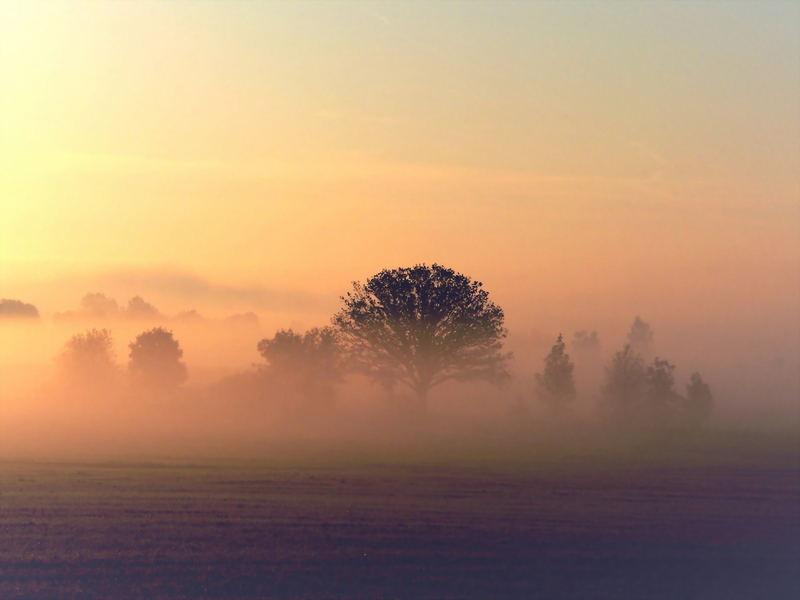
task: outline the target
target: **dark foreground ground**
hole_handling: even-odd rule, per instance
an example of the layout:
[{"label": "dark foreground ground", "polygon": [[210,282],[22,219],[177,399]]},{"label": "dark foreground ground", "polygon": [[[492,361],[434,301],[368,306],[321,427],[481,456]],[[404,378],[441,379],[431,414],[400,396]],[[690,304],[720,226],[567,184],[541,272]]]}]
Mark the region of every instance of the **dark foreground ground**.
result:
[{"label": "dark foreground ground", "polygon": [[368,460],[360,453],[335,457],[256,461],[57,463],[16,461],[0,463],[0,598],[85,599],[236,598],[357,598],[734,599],[800,599],[800,477],[794,457],[696,461],[579,458],[490,460],[477,464],[468,460]]}]

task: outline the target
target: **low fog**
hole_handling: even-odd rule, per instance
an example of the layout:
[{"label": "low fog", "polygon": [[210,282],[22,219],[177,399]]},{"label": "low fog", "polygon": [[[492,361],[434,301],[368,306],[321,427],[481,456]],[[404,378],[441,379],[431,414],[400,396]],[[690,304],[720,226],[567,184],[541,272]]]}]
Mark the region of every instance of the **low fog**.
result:
[{"label": "low fog", "polygon": [[[0,451],[5,457],[170,455],[261,456],[276,444],[300,450],[314,445],[364,443],[400,446],[419,453],[499,447],[573,448],[648,440],[693,440],[722,431],[790,430],[798,426],[800,387],[796,323],[760,328],[733,323],[726,332],[689,322],[681,327],[678,313],[665,325],[645,314],[611,314],[594,322],[548,322],[517,308],[506,314],[486,293],[478,319],[487,319],[481,327],[439,299],[426,304],[424,284],[414,279],[416,309],[409,321],[382,297],[387,330],[406,341],[413,336],[419,347],[404,350],[364,333],[363,299],[409,293],[400,285],[389,290],[357,284],[328,318],[300,311],[293,319],[261,309],[227,313],[190,307],[168,312],[137,293],[123,298],[93,290],[69,305],[45,314],[31,299],[4,299],[0,305],[0,428]],[[453,326],[448,338],[437,323]],[[435,316],[431,332],[426,311]],[[421,329],[408,328],[408,322],[424,324]],[[431,268],[416,266],[428,277]],[[404,270],[382,271],[394,276]],[[460,339],[471,339],[462,349]]]}]

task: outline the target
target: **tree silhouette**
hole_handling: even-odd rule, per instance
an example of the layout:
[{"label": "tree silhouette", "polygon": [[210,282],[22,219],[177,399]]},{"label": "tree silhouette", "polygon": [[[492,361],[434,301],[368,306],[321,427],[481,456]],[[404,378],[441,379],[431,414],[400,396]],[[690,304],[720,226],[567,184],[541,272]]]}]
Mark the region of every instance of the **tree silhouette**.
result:
[{"label": "tree silhouette", "polygon": [[109,331],[105,329],[91,329],[83,333],[74,335],[65,345],[57,361],[61,376],[67,384],[79,386],[88,389],[103,387],[108,385],[116,378],[117,370],[114,358],[113,343]]},{"label": "tree silhouette", "polygon": [[107,319],[114,318],[119,316],[119,307],[116,300],[105,295],[99,292],[85,294],[80,301],[80,306],[77,310],[54,314],[56,319]]},{"label": "tree silhouette", "polygon": [[675,390],[673,373],[675,369],[675,365],[666,360],[656,357],[652,364],[648,366],[646,375],[647,383],[647,391],[644,404],[642,408],[643,417],[647,418],[652,425],[661,426],[666,425],[671,419],[680,397]]},{"label": "tree silhouette", "polygon": [[127,309],[125,311],[125,316],[132,319],[153,320],[163,318],[160,312],[156,307],[149,303],[139,296],[135,296],[128,301]]},{"label": "tree silhouette", "polygon": [[0,318],[12,318],[35,319],[39,319],[39,313],[37,308],[33,305],[14,299],[0,299]]},{"label": "tree silhouette", "polygon": [[128,370],[134,383],[139,386],[151,390],[170,390],[175,388],[185,381],[187,376],[186,366],[181,360],[183,353],[178,342],[173,336],[172,332],[160,327],[156,327],[140,334],[130,345]]},{"label": "tree silhouette", "polygon": [[691,375],[689,384],[686,387],[686,399],[684,405],[686,419],[689,425],[694,426],[706,426],[710,418],[713,400],[710,388],[703,380],[700,374],[696,372]]},{"label": "tree silhouette", "polygon": [[544,372],[536,374],[537,395],[541,401],[553,408],[562,408],[575,398],[576,393],[573,374],[574,366],[565,350],[566,346],[560,333],[557,340],[544,360]]},{"label": "tree silhouette", "polygon": [[491,301],[480,283],[451,269],[435,264],[428,266],[423,264],[412,267],[384,270],[373,276],[364,283],[354,282],[352,291],[342,298],[343,306],[333,319],[342,334],[359,369],[385,385],[395,381],[405,384],[415,392],[421,405],[425,403],[429,390],[448,380],[483,380],[498,383],[509,377],[504,364],[510,355],[502,353],[502,344],[506,334],[503,310]]},{"label": "tree silhouette", "polygon": [[677,424],[679,408],[684,405],[684,399],[676,392],[674,376],[675,365],[666,360],[656,357],[651,364],[646,366],[640,354],[634,351],[630,345],[626,345],[624,349],[616,353],[606,371],[606,383],[603,389],[603,395],[607,410],[613,419],[624,424],[652,429],[663,429]]},{"label": "tree silhouette", "polygon": [[606,369],[606,381],[602,389],[603,398],[606,409],[613,420],[622,421],[629,420],[639,409],[647,384],[647,374],[642,357],[632,349],[631,345],[626,345],[623,349],[615,353],[609,365]]},{"label": "tree silhouette", "polygon": [[119,309],[117,302],[112,298],[107,297],[104,293],[89,293],[84,296],[81,301],[81,310],[82,314],[88,317],[100,318],[105,317],[114,316],[118,313]]},{"label": "tree silhouette", "polygon": [[311,329],[304,334],[296,333],[291,329],[278,331],[273,338],[260,340],[257,347],[259,352],[268,363],[267,370],[272,379],[290,393],[294,391],[300,392],[309,400],[318,401],[332,398],[334,394],[334,385],[342,379],[344,366],[338,333],[331,327]]},{"label": "tree silhouette", "polygon": [[638,316],[636,316],[627,335],[628,343],[634,351],[644,354],[649,353],[653,339],[653,333],[652,329],[648,323],[644,321]]}]

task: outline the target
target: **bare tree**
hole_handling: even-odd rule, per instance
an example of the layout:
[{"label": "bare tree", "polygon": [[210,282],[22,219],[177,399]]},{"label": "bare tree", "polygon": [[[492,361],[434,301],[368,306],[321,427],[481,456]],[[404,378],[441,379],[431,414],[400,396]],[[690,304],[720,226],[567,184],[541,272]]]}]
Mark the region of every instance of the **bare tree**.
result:
[{"label": "bare tree", "polygon": [[130,352],[128,369],[134,384],[149,390],[171,390],[183,383],[187,377],[187,370],[185,365],[181,360],[183,353],[179,343],[173,336],[172,332],[160,327],[156,327],[140,334],[129,346]]},{"label": "bare tree", "polygon": [[352,291],[342,298],[343,307],[333,320],[341,332],[357,365],[370,376],[388,385],[396,381],[412,389],[423,407],[431,389],[448,380],[482,380],[499,383],[508,378],[506,362],[510,355],[501,351],[506,334],[503,310],[490,300],[481,283],[451,269],[436,264],[429,266],[423,264],[412,267],[384,270],[368,279],[365,283],[354,282]]}]

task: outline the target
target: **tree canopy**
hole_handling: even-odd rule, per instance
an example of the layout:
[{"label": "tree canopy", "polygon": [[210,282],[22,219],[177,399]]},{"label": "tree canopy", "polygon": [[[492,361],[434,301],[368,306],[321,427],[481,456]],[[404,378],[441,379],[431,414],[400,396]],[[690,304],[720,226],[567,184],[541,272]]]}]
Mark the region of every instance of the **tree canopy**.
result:
[{"label": "tree canopy", "polygon": [[173,336],[172,332],[160,327],[156,327],[140,334],[129,346],[130,351],[129,372],[135,383],[143,387],[154,389],[173,389],[185,381],[187,376],[186,367],[181,360],[183,353],[179,343]]},{"label": "tree canopy", "polygon": [[299,391],[309,400],[322,400],[332,398],[334,384],[342,379],[344,368],[340,343],[338,333],[330,327],[312,329],[303,334],[295,332],[291,329],[278,331],[274,337],[261,340],[257,347],[259,352],[267,362],[267,369],[274,382],[283,385],[288,390]]},{"label": "tree canopy", "polygon": [[420,264],[412,267],[382,270],[364,283],[354,282],[352,290],[341,298],[343,306],[334,317],[334,323],[342,333],[353,358],[360,369],[384,385],[389,381],[406,384],[423,402],[430,389],[448,380],[482,380],[497,383],[507,379],[506,362],[510,355],[503,352],[503,340],[506,335],[503,310],[491,301],[481,283],[444,266]]},{"label": "tree canopy", "polygon": [[109,331],[105,329],[91,329],[83,333],[74,335],[65,345],[58,359],[58,364],[61,376],[69,384],[78,385],[87,389],[102,387],[111,383],[117,375],[117,368],[115,363],[112,338]]}]

